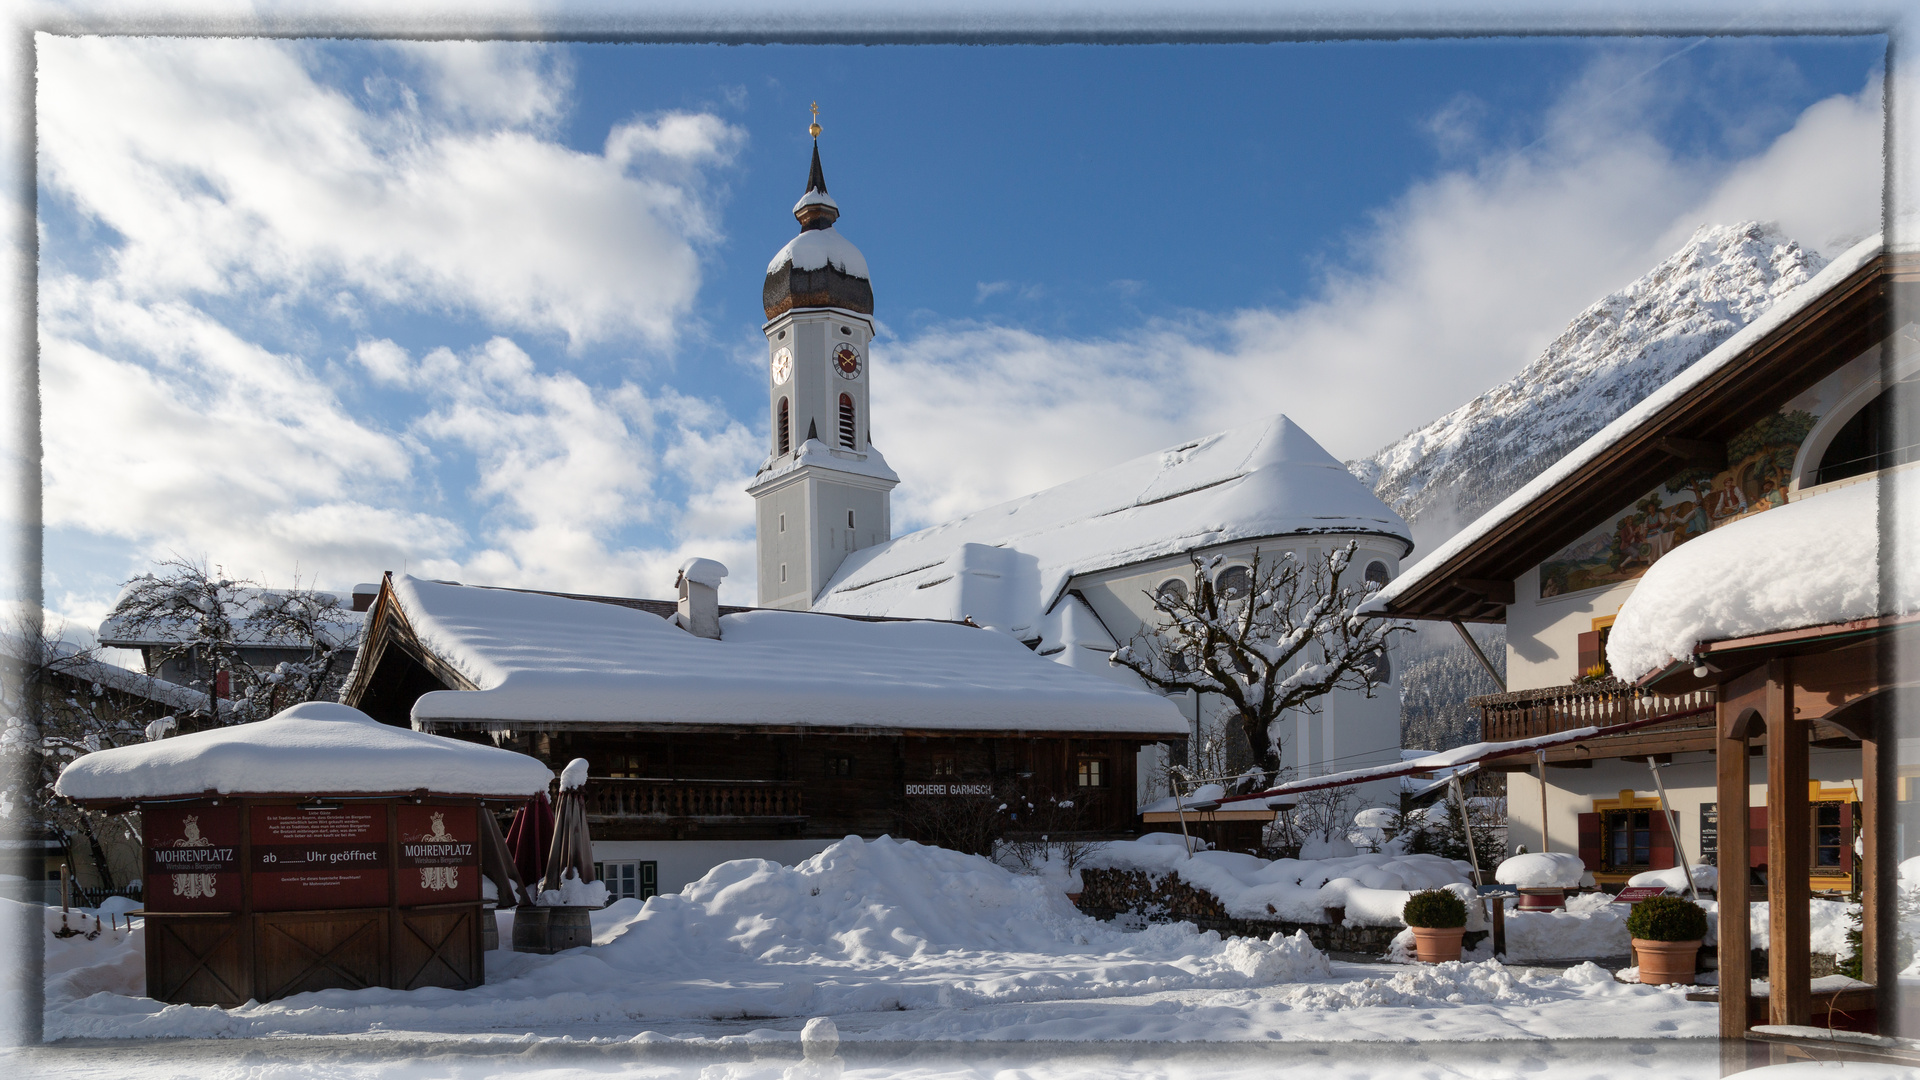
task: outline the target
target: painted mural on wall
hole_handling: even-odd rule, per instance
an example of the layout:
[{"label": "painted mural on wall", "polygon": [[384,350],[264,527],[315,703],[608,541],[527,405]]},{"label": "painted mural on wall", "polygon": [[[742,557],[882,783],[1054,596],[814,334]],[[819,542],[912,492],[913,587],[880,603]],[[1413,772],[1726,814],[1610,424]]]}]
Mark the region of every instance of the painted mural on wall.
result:
[{"label": "painted mural on wall", "polygon": [[1728,468],[1717,470],[1699,468],[1680,471],[1638,501],[1616,520],[1545,561],[1540,566],[1539,594],[1542,599],[1634,580],[1674,547],[1722,524],[1785,503],[1798,450],[1818,419],[1811,412],[1797,410],[1779,412],[1760,420],[1727,443]]}]

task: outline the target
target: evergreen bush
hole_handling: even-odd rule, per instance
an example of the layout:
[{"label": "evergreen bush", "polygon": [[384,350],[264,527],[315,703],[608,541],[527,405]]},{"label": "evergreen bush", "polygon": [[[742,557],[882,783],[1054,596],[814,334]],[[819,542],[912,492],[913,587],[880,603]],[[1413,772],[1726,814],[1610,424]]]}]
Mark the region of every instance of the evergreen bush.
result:
[{"label": "evergreen bush", "polygon": [[1647,941],[1680,942],[1701,940],[1707,935],[1707,915],[1698,905],[1684,898],[1669,896],[1658,896],[1637,902],[1628,917],[1627,926],[1630,937]]},{"label": "evergreen bush", "polygon": [[1441,888],[1414,893],[1403,906],[1403,919],[1409,927],[1430,928],[1453,928],[1466,926],[1468,914],[1466,904],[1452,892]]}]

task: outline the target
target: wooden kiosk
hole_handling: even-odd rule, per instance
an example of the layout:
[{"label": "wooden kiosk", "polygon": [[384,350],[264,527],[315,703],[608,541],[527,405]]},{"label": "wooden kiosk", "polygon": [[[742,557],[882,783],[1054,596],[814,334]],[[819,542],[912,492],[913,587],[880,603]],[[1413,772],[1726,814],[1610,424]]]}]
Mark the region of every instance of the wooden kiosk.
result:
[{"label": "wooden kiosk", "polygon": [[231,1006],[330,988],[471,988],[484,982],[482,875],[505,853],[486,803],[517,803],[547,788],[553,776],[544,764],[525,755],[381,724],[346,705],[306,702],[267,720],[83,755],[61,774],[56,792],[92,809],[140,812],[144,848],[147,994],[163,1002]]}]

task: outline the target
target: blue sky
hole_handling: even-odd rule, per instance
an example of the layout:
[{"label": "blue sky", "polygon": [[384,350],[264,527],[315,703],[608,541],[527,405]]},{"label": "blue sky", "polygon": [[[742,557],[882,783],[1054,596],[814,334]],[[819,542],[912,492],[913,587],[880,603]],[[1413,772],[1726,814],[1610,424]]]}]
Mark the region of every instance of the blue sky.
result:
[{"label": "blue sky", "polygon": [[662,596],[688,554],[730,563],[729,600],[752,597],[750,503],[740,490],[764,453],[760,280],[767,258],[789,238],[807,161],[807,103],[820,102],[826,176],[876,280],[874,439],[902,475],[895,521],[914,528],[1196,435],[1284,410],[1343,459],[1364,454],[1513,374],[1587,304],[1638,275],[1700,225],[1763,217],[1828,253],[1878,226],[1880,39],[1521,40],[1242,46],[871,47],[561,45],[41,39],[39,97],[48,607],[93,622],[122,579],[175,552],[264,580],[344,587],[391,569],[483,582]]}]

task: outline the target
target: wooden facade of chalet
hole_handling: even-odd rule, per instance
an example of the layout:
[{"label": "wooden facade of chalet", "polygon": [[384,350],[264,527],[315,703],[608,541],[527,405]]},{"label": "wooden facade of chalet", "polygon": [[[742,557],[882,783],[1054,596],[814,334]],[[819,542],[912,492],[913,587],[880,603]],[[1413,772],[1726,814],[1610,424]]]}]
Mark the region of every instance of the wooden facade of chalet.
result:
[{"label": "wooden facade of chalet", "polygon": [[[1567,684],[1476,697],[1486,740],[1516,739],[1643,718],[1671,718],[1632,731],[1499,759],[1488,767],[1514,772],[1540,770],[1543,822],[1551,776],[1578,790],[1577,771],[1606,762],[1663,762],[1685,754],[1692,774],[1710,767],[1712,782],[1692,860],[1716,863],[1722,912],[1768,900],[1769,940],[1764,969],[1751,968],[1748,918],[1719,920],[1719,985],[1744,988],[1751,977],[1765,979],[1771,993],[1732,995],[1720,1002],[1722,1036],[1800,1044],[1807,1025],[1911,1036],[1920,1026],[1920,1003],[1897,991],[1895,867],[1920,832],[1920,800],[1911,799],[1913,778],[1897,754],[1902,728],[1913,730],[1912,677],[1898,662],[1920,654],[1920,620],[1904,614],[1694,644],[1694,654],[1635,682],[1589,678],[1605,619],[1581,638]],[[1680,467],[1726,467],[1730,438],[1890,337],[1896,307],[1905,321],[1920,309],[1920,260],[1881,252],[1703,377],[1670,395],[1620,439],[1577,464],[1436,567],[1422,566],[1382,607],[1392,616],[1455,622],[1506,622],[1519,580],[1585,534],[1611,508],[1627,506]],[[1812,990],[1808,895],[1851,891],[1863,901],[1862,987],[1849,988],[1846,1004]],[[1912,381],[1883,354],[1875,398],[1845,421],[1872,434],[1838,477],[1815,473],[1814,487],[1916,466],[1913,447],[1872,442],[1915,421],[1891,393]],[[1580,815],[1581,854],[1598,881],[1609,881],[1599,836],[1589,836],[1598,813]],[[1810,763],[1817,748],[1855,778],[1830,785],[1813,777]],[[1657,798],[1635,797],[1651,808],[1656,835],[1666,830]],[[1750,1029],[1768,1023],[1793,1028],[1757,1034]],[[1885,1050],[1865,1041],[1851,1051]],[[1666,865],[1677,860],[1667,837]]]},{"label": "wooden facade of chalet", "polygon": [[[1135,812],[1138,750],[1167,736],[1009,730],[920,730],[909,727],[829,727],[753,723],[697,724],[549,720],[506,723],[434,720],[428,730],[526,752],[558,769],[577,756],[589,761],[588,815],[595,840],[626,841],[821,839],[888,834],[930,839],[927,823],[989,800],[996,806],[1013,795],[1070,799],[1077,808],[1071,825],[1089,833],[1120,836],[1140,831]],[[419,641],[387,584],[373,606],[356,673],[343,700],[385,723],[410,727],[412,703],[427,692],[478,688]],[[631,607],[667,618],[676,608],[671,601],[548,593],[571,599]],[[907,621],[858,616],[816,615],[865,621]],[[722,615],[753,610],[727,606]]]}]

